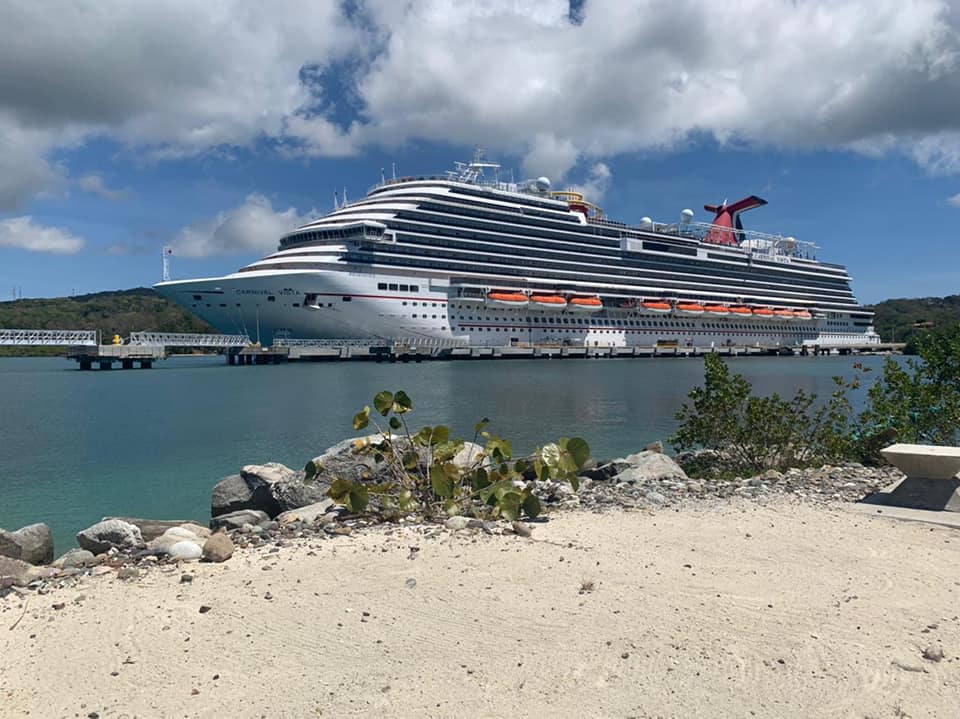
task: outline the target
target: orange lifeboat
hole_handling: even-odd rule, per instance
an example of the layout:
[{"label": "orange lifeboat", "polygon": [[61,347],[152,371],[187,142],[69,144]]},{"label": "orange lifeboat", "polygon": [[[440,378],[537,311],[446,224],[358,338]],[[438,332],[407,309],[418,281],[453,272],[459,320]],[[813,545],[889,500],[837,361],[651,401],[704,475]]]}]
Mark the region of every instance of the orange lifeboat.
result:
[{"label": "orange lifeboat", "polygon": [[783,320],[790,319],[794,319],[794,314],[792,310],[786,309],[775,309],[773,313],[774,318]]},{"label": "orange lifeboat", "polygon": [[599,297],[595,296],[574,296],[569,300],[568,309],[580,312],[594,312],[603,309],[603,304]]},{"label": "orange lifeboat", "polygon": [[812,314],[809,310],[803,309],[798,310],[794,310],[794,318],[801,320],[810,320],[813,318]]},{"label": "orange lifeboat", "polygon": [[487,304],[498,307],[510,307],[514,308],[527,306],[529,303],[529,299],[526,294],[518,291],[492,291],[487,293]]},{"label": "orange lifeboat", "polygon": [[702,315],[704,311],[704,306],[697,302],[681,302],[676,303],[676,309],[677,313],[685,315]]},{"label": "orange lifeboat", "polygon": [[729,312],[733,315],[741,317],[748,317],[753,314],[749,307],[742,305],[734,305],[729,307]]},{"label": "orange lifeboat", "polygon": [[563,309],[567,306],[567,302],[566,298],[560,295],[546,294],[535,294],[530,295],[530,306],[541,309],[552,309],[559,310]]},{"label": "orange lifeboat", "polygon": [[661,314],[668,313],[672,310],[672,306],[666,301],[658,299],[659,300],[644,300],[641,304],[641,308],[646,311]]},{"label": "orange lifeboat", "polygon": [[752,311],[754,318],[759,319],[770,319],[774,317],[774,313],[773,310],[767,307],[754,307]]},{"label": "orange lifeboat", "polygon": [[729,315],[729,310],[725,305],[717,304],[708,304],[704,306],[705,313],[715,316],[725,316]]}]

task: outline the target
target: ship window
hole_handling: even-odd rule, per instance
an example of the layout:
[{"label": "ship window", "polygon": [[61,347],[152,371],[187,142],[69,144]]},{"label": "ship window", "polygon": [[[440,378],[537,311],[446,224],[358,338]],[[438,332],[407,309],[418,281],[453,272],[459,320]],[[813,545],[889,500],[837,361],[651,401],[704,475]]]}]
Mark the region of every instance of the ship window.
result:
[{"label": "ship window", "polygon": [[403,301],[402,304],[403,306],[407,306],[407,301]]},{"label": "ship window", "polygon": [[387,283],[378,283],[378,290],[387,290]]},{"label": "ship window", "polygon": [[418,292],[419,290],[419,286],[417,285],[410,285],[410,291],[413,292]]},{"label": "ship window", "polygon": [[300,305],[300,303],[293,303],[292,306],[295,307],[299,307]]},{"label": "ship window", "polygon": [[202,300],[202,296],[198,294],[194,294],[196,295],[193,295],[193,300],[198,301]]},{"label": "ship window", "polygon": [[224,303],[222,303],[218,306],[226,308],[224,307],[228,306]]},{"label": "ship window", "polygon": [[268,302],[274,302],[276,301],[276,297],[274,296],[268,296],[267,299]]},{"label": "ship window", "polygon": [[389,284],[389,290],[393,291],[397,291],[398,289],[398,285],[396,284],[391,284],[393,283]]},{"label": "ship window", "polygon": [[352,299],[352,297],[348,296],[343,296],[342,299],[343,302],[350,302]]},{"label": "ship window", "polygon": [[405,292],[409,291],[409,285],[404,284],[400,284],[399,287],[399,291],[401,291]]}]

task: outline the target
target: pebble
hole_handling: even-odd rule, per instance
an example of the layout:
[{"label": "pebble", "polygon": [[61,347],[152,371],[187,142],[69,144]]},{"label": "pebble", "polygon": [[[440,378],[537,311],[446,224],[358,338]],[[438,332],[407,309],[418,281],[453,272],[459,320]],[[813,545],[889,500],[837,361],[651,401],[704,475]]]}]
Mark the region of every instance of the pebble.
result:
[{"label": "pebble", "polygon": [[532,536],[532,531],[530,527],[526,524],[522,522],[518,521],[514,521],[511,525],[514,533],[519,536],[528,538]]}]

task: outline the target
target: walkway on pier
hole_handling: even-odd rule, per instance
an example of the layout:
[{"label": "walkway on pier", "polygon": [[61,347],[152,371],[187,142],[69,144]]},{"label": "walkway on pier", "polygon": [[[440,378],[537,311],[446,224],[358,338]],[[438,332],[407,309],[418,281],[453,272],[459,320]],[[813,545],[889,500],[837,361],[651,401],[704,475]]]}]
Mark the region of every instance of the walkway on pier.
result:
[{"label": "walkway on pier", "polygon": [[0,345],[5,346],[94,346],[98,344],[96,330],[49,330],[27,329],[0,329]]}]

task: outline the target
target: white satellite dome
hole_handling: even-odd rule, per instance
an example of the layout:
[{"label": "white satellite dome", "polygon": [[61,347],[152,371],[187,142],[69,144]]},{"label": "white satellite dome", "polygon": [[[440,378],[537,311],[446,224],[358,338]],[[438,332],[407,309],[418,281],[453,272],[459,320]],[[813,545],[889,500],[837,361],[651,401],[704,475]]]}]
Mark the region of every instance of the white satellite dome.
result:
[{"label": "white satellite dome", "polygon": [[544,192],[549,190],[551,186],[551,183],[549,178],[545,176],[541,176],[536,179],[535,182],[537,189]]},{"label": "white satellite dome", "polygon": [[688,208],[681,211],[681,224],[689,224],[693,218],[694,214],[693,210]]},{"label": "white satellite dome", "polygon": [[648,229],[652,228],[653,224],[653,220],[649,217],[641,217],[639,224],[640,228],[644,229]]}]

